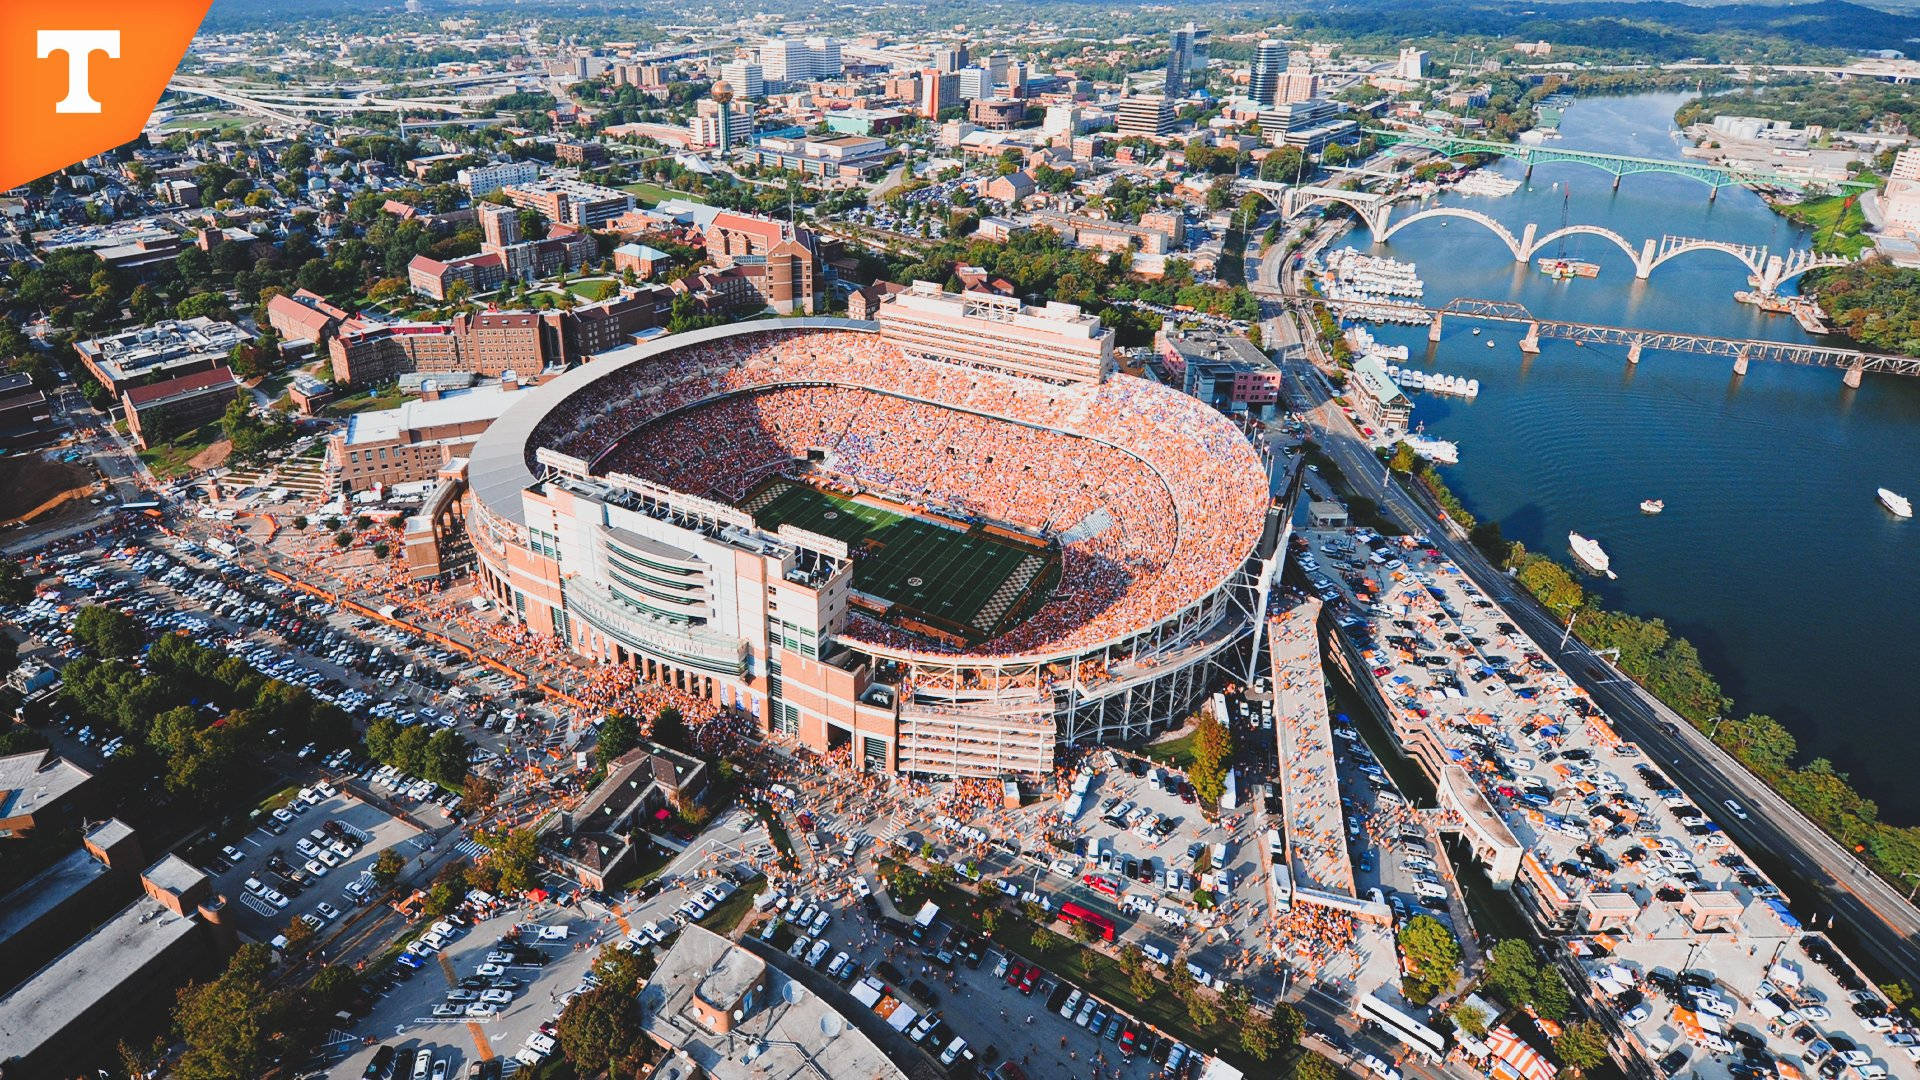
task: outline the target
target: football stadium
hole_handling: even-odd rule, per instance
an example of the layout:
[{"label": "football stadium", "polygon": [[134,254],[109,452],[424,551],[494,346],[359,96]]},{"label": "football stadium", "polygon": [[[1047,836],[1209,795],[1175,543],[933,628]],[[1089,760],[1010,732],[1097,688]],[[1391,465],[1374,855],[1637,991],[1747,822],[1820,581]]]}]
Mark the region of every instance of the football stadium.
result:
[{"label": "football stadium", "polygon": [[523,395],[473,448],[466,515],[484,587],[532,631],[560,636],[574,649],[755,715],[767,732],[868,767],[938,775],[1046,775],[1058,743],[1136,742],[1179,722],[1223,679],[1246,680],[1284,520],[1270,496],[1265,462],[1230,420],[1177,390],[1115,372],[1110,331],[1071,305],[1024,306],[1020,301],[917,284],[884,300],[871,323],[819,318],[738,324],[684,334],[605,354]]}]

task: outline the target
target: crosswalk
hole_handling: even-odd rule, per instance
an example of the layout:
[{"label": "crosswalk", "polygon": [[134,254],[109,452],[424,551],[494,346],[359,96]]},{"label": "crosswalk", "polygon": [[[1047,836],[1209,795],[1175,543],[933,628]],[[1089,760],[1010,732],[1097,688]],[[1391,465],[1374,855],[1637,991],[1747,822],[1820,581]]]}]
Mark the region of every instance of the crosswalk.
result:
[{"label": "crosswalk", "polygon": [[461,842],[454,848],[455,854],[465,858],[474,859],[486,853],[487,849],[479,840],[469,839]]}]

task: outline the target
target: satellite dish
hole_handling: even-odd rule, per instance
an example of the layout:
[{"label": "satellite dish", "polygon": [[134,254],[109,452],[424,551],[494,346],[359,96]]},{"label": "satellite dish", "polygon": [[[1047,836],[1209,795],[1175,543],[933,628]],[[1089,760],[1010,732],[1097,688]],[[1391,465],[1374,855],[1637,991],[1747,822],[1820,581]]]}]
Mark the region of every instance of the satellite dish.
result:
[{"label": "satellite dish", "polygon": [[732,1011],[732,1019],[737,1022],[743,1019],[744,1015],[743,1010],[737,1008]]},{"label": "satellite dish", "polygon": [[843,1030],[838,1018],[832,1015],[821,1015],[819,1023],[820,1028],[824,1036],[830,1039],[837,1038]]},{"label": "satellite dish", "polygon": [[804,989],[796,982],[789,980],[782,985],[782,999],[785,1004],[795,1004],[804,1000]]}]

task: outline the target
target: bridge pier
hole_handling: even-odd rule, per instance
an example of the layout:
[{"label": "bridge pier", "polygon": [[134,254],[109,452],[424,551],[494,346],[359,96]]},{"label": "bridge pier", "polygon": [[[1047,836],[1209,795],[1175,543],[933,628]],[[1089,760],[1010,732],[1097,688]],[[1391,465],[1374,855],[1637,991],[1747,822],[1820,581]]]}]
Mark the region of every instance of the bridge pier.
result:
[{"label": "bridge pier", "polygon": [[1711,185],[1709,192],[1709,202],[1712,203],[1717,200],[1717,193],[1719,189],[1719,185]]},{"label": "bridge pier", "polygon": [[1443,323],[1443,314],[1437,310],[1431,318],[1427,341],[1436,343],[1441,340]]},{"label": "bridge pier", "polygon": [[1643,339],[1636,338],[1630,342],[1627,357],[1629,364],[1638,364],[1641,359],[1643,347]]},{"label": "bridge pier", "polygon": [[1749,355],[1744,349],[1736,354],[1733,370],[1735,375],[1743,377],[1748,374],[1749,366]]},{"label": "bridge pier", "polygon": [[1619,190],[1622,178],[1621,175],[1616,173],[1613,178],[1612,185],[1612,190],[1617,192]]},{"label": "bridge pier", "polygon": [[1652,238],[1648,238],[1643,241],[1640,256],[1635,262],[1635,275],[1637,279],[1645,280],[1650,277],[1651,271],[1656,258],[1656,241]]},{"label": "bridge pier", "polygon": [[1518,347],[1523,353],[1536,354],[1540,352],[1539,341],[1539,325],[1536,321],[1528,324],[1527,332],[1520,341]]},{"label": "bridge pier", "polygon": [[1862,385],[1863,371],[1863,363],[1856,359],[1847,370],[1843,378],[1843,384],[1849,389],[1857,389]]}]

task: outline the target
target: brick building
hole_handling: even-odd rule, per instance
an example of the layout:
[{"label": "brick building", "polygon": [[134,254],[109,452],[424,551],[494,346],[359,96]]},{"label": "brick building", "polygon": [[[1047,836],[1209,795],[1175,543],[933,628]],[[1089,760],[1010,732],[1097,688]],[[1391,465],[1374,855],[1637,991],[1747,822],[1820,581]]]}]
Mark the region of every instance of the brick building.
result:
[{"label": "brick building", "polygon": [[782,315],[801,311],[811,315],[817,311],[817,293],[822,287],[822,264],[815,235],[792,224],[758,216],[722,211],[702,230],[707,257],[721,270],[738,268],[761,301]]},{"label": "brick building", "polygon": [[581,305],[570,311],[462,313],[450,322],[352,326],[328,344],[334,381],[355,386],[379,385],[406,373],[466,372],[495,377],[509,370],[530,374],[549,366],[573,362],[624,343],[630,334],[662,324],[668,316],[673,292],[664,286],[648,286],[596,304]]},{"label": "brick building", "polygon": [[309,290],[301,289],[291,295],[277,295],[268,300],[267,309],[269,323],[285,342],[306,341],[322,347],[351,315]]},{"label": "brick building", "polygon": [[229,367],[223,366],[148,385],[129,388],[122,393],[122,403],[129,430],[140,447],[145,448],[153,443],[162,442],[218,419],[242,390]]}]

